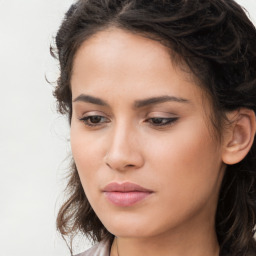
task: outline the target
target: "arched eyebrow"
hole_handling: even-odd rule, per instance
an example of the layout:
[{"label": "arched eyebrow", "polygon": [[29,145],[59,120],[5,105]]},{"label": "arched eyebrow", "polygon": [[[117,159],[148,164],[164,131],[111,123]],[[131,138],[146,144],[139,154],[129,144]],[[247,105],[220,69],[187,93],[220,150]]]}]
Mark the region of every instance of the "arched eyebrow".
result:
[{"label": "arched eyebrow", "polygon": [[[165,95],[162,96],[152,97],[141,100],[136,100],[134,103],[134,108],[140,108],[145,107],[151,105],[163,103],[168,102],[188,103],[190,103],[190,101],[186,99],[178,97],[177,97]],[[92,96],[83,94],[81,94],[73,100],[73,102],[77,102],[79,101],[86,102],[102,106],[105,106],[110,107],[110,105],[105,101],[97,97]]]},{"label": "arched eyebrow", "polygon": [[77,102],[79,101],[86,102],[102,106],[108,106],[109,108],[109,104],[105,101],[99,98],[93,96],[82,94],[80,95],[73,100],[73,102]]},{"label": "arched eyebrow", "polygon": [[168,102],[188,103],[190,103],[190,101],[186,99],[178,97],[171,96],[166,95],[162,96],[153,97],[141,100],[136,100],[133,107],[138,108],[144,107],[150,105],[163,103]]}]

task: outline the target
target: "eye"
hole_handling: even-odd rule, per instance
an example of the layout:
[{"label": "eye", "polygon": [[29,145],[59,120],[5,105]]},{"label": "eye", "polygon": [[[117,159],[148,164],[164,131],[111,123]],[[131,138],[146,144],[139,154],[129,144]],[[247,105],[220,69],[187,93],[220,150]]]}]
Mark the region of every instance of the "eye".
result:
[{"label": "eye", "polygon": [[157,117],[153,117],[155,118],[151,118],[147,119],[147,123],[148,121],[151,125],[156,126],[167,126],[172,124],[179,119],[178,118],[178,117],[167,118]]},{"label": "eye", "polygon": [[109,121],[110,120],[106,118],[106,117],[98,115],[92,115],[90,116],[86,116],[82,118],[78,119],[81,121],[86,125],[92,127],[99,126],[105,123],[108,123]]}]

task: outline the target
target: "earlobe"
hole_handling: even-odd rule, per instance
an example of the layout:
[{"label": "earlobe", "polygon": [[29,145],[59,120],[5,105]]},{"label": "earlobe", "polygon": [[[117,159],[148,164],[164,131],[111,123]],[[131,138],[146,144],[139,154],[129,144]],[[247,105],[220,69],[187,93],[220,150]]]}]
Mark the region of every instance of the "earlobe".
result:
[{"label": "earlobe", "polygon": [[228,127],[224,136],[223,145],[222,158],[223,162],[230,165],[235,164],[243,160],[250,150],[254,140],[256,128],[255,114],[253,110],[243,108],[236,111],[228,113],[227,116],[229,120],[230,124],[228,124]]}]

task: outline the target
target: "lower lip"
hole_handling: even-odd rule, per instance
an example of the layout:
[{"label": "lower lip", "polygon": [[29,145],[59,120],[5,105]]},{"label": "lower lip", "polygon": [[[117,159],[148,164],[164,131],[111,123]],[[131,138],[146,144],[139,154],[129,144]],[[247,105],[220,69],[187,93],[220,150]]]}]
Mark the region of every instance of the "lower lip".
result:
[{"label": "lower lip", "polygon": [[125,207],[131,206],[143,200],[148,197],[151,193],[152,192],[133,191],[131,192],[104,192],[105,195],[108,200],[115,205]]}]

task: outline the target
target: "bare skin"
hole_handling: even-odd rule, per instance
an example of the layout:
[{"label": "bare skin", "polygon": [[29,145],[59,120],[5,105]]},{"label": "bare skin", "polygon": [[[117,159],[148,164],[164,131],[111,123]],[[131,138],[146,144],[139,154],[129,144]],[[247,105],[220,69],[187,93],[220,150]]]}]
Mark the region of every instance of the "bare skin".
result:
[{"label": "bare skin", "polygon": [[[107,229],[117,237],[112,246],[111,256],[139,256],[143,254],[149,256],[217,256],[220,252],[215,230],[215,215],[220,187],[226,166],[223,160],[225,146],[212,134],[210,118],[211,106],[207,99],[203,100],[204,94],[191,78],[172,62],[167,49],[158,42],[121,30],[113,28],[98,33],[83,43],[75,57],[71,82],[73,109],[71,125],[71,143],[73,155],[85,193],[95,212]],[[123,206],[117,205],[107,199],[103,188],[111,182],[121,183],[132,182],[150,190],[150,195],[134,204]]]}]

